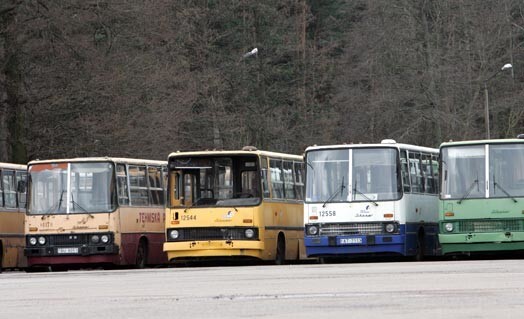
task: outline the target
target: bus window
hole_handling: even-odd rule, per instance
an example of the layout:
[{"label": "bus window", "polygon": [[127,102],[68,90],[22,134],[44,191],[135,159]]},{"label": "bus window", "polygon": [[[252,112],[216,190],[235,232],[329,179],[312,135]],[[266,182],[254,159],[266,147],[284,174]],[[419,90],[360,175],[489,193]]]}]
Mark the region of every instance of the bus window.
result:
[{"label": "bus window", "polygon": [[162,174],[161,167],[157,167],[149,166],[148,169],[148,173],[149,187],[150,197],[152,205],[160,206],[164,204],[164,197],[162,185]]},{"label": "bus window", "polygon": [[2,179],[4,198],[4,207],[9,208],[17,208],[16,194],[15,171],[13,170],[2,170]]},{"label": "bus window", "polygon": [[300,200],[304,200],[304,163],[294,162],[294,176],[295,180],[296,198]]},{"label": "bus window", "polygon": [[410,180],[409,172],[407,155],[405,150],[402,150],[400,153],[401,168],[403,188],[404,192],[409,192],[411,191]]},{"label": "bus window", "polygon": [[118,201],[120,205],[129,205],[129,195],[127,179],[126,166],[123,164],[117,164],[117,168],[116,166],[117,171],[116,173],[117,179],[118,197]]},{"label": "bus window", "polygon": [[195,196],[195,192],[194,188],[196,187],[196,179],[195,175],[189,174],[184,174],[184,197],[183,197],[185,205],[192,206]]},{"label": "bus window", "polygon": [[433,167],[431,159],[431,155],[427,154],[422,154],[422,171],[424,175],[425,185],[424,189],[426,193],[435,193],[435,183],[434,176],[432,171]]},{"label": "bus window", "polygon": [[275,160],[271,159],[270,162],[271,190],[272,188],[272,198],[280,199],[284,198],[284,180],[282,176],[282,161],[280,160]]},{"label": "bus window", "polygon": [[147,183],[146,176],[146,166],[135,166],[129,165],[129,178],[130,188],[131,206],[149,206],[149,200]]},{"label": "bus window", "polygon": [[286,199],[294,199],[296,198],[294,185],[293,170],[293,162],[289,161],[284,161],[283,164],[284,189],[284,194]]},{"label": "bus window", "polygon": [[170,189],[173,191],[167,196],[170,200],[170,205],[173,206],[178,206],[184,204],[183,202],[183,198],[181,194],[181,190],[183,189],[182,178],[181,179],[182,174],[181,171],[171,171],[169,177],[169,182],[172,186]]},{"label": "bus window", "polygon": [[261,161],[261,175],[262,183],[263,197],[265,198],[269,198],[270,196],[269,186],[268,173],[268,165],[267,158],[262,156]]},{"label": "bus window", "polygon": [[259,193],[257,183],[257,172],[255,171],[242,171],[241,174],[241,190],[242,196],[247,197],[259,197]]},{"label": "bus window", "polygon": [[439,160],[437,155],[432,155],[432,167],[434,180],[435,190],[434,188],[434,193],[437,194],[439,193],[439,163],[438,159]]},{"label": "bus window", "polygon": [[16,175],[17,195],[18,207],[22,208],[26,208],[26,202],[27,180],[27,173],[24,171],[16,171]]},{"label": "bus window", "polygon": [[420,159],[420,153],[414,153],[410,152],[409,155],[410,174],[411,178],[411,189],[413,193],[419,193],[423,192],[422,174],[421,170]]}]

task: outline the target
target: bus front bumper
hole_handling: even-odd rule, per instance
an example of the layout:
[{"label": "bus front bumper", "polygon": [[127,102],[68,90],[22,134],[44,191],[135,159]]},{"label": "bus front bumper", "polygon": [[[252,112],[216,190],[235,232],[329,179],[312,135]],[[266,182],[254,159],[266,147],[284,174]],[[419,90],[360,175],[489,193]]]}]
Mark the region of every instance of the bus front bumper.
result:
[{"label": "bus front bumper", "polygon": [[307,236],[304,238],[306,249],[306,253],[308,257],[339,256],[348,255],[371,254],[405,254],[405,235],[401,234],[394,234],[390,235],[360,235],[350,236],[346,235],[336,236]]},{"label": "bus front bumper", "polygon": [[451,234],[439,234],[439,240],[443,254],[456,253],[482,252],[495,251],[524,250],[524,232],[494,232],[492,233],[473,233]]},{"label": "bus front bumper", "polygon": [[178,258],[218,257],[252,257],[261,259],[264,248],[264,243],[261,241],[245,241],[237,240],[227,241],[222,240],[218,241],[197,241],[175,242],[165,242],[163,250],[167,253],[168,260],[172,261]]},{"label": "bus front bumper", "polygon": [[59,247],[55,246],[35,247],[26,247],[24,250],[24,255],[28,257],[40,257],[63,256],[90,256],[94,255],[119,254],[119,246],[112,244],[107,245],[89,246],[86,245],[78,246]]}]

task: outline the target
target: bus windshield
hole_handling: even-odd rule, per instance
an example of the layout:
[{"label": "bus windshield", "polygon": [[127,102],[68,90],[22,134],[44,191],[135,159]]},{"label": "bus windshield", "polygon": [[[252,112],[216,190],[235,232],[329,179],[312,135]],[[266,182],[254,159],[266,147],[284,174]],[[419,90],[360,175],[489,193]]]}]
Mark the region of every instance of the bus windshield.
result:
[{"label": "bus windshield", "polygon": [[87,163],[71,163],[37,164],[30,166],[29,170],[30,180],[28,214],[55,214],[112,212],[116,207],[116,193],[113,175],[114,165],[107,162],[91,162]]},{"label": "bus windshield", "polygon": [[504,144],[494,145],[495,144],[489,146],[489,176],[490,182],[489,193],[489,197],[520,197],[524,196],[524,144]]},{"label": "bus windshield", "polygon": [[170,186],[175,205],[190,207],[195,206],[244,206],[259,205],[261,198],[260,175],[259,171],[258,158],[254,156],[235,156],[203,157],[175,157],[170,160],[170,178],[176,185]]},{"label": "bus windshield", "polygon": [[307,160],[306,202],[338,202],[395,200],[400,198],[402,194],[398,161],[398,150],[391,148],[352,148],[351,168],[349,159],[350,153],[349,149],[316,150],[308,152]]},{"label": "bus windshield", "polygon": [[485,149],[484,145],[470,145],[468,146],[444,147],[441,154],[443,164],[442,185],[442,198],[447,199],[460,199],[461,201],[473,198],[483,198],[485,194]]}]

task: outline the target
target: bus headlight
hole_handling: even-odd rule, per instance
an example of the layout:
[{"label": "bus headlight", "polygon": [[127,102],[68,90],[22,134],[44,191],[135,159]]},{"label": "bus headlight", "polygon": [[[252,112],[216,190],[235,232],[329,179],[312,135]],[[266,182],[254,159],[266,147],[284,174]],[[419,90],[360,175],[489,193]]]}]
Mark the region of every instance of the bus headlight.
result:
[{"label": "bus headlight", "polygon": [[38,243],[41,245],[45,245],[46,241],[46,238],[42,236],[41,235],[38,239]]},{"label": "bus headlight", "polygon": [[443,226],[445,226],[445,230],[448,232],[452,232],[454,228],[454,227],[453,223],[447,223]]},{"label": "bus headlight", "polygon": [[245,232],[245,237],[250,239],[254,237],[254,230],[252,229],[246,229]]},{"label": "bus headlight", "polygon": [[107,244],[109,241],[109,236],[107,235],[102,235],[101,238],[102,243]]},{"label": "bus headlight", "polygon": [[389,223],[390,224],[386,224],[385,229],[387,233],[391,233],[395,232],[396,229],[395,224]]},{"label": "bus headlight", "polygon": [[173,229],[169,231],[169,237],[172,239],[178,239],[179,235],[179,231],[175,229]]},{"label": "bus headlight", "polygon": [[30,245],[34,246],[35,245],[37,244],[37,240],[36,237],[30,237],[29,240]]},{"label": "bus headlight", "polygon": [[307,230],[307,234],[310,235],[317,235],[319,230],[318,226],[314,225],[309,225],[311,226],[308,226]]},{"label": "bus headlight", "polygon": [[92,243],[99,243],[100,239],[101,238],[97,235],[93,235],[91,238]]}]

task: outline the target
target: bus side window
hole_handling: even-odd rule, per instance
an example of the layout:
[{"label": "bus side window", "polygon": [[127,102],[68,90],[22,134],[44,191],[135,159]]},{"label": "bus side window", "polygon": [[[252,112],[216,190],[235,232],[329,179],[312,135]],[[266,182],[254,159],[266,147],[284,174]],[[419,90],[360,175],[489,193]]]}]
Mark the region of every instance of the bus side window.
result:
[{"label": "bus side window", "polygon": [[423,192],[422,174],[421,170],[420,161],[420,153],[415,153],[409,152],[408,156],[409,156],[410,175],[411,179],[411,189],[413,193],[419,193]]},{"label": "bus side window", "polygon": [[304,199],[304,164],[299,162],[294,162],[294,175],[295,181],[296,197],[299,201]]},{"label": "bus side window", "polygon": [[401,150],[400,154],[401,170],[403,188],[404,192],[410,193],[409,192],[411,191],[410,180],[408,162],[407,155],[405,150]]},{"label": "bus side window", "polygon": [[293,176],[293,162],[289,161],[283,161],[283,166],[284,188],[284,194],[286,199],[296,199],[294,179]]},{"label": "bus side window", "polygon": [[149,200],[147,183],[146,174],[146,166],[133,166],[129,165],[128,170],[130,185],[130,202],[132,206],[149,206]]},{"label": "bus side window", "polygon": [[18,207],[21,208],[26,208],[26,204],[27,182],[27,173],[24,171],[16,171],[16,177],[17,193],[17,197]]},{"label": "bus side window", "polygon": [[282,174],[282,161],[278,160],[270,159],[270,172],[271,180],[272,198],[280,199],[284,198],[284,180]]},{"label": "bus side window", "polygon": [[425,193],[435,193],[434,180],[432,169],[431,156],[430,154],[422,154],[422,171],[424,176],[425,184],[425,188],[424,186]]},{"label": "bus side window", "polygon": [[15,177],[15,170],[3,170],[2,179],[4,198],[4,206],[7,208],[17,208]]},{"label": "bus side window", "polygon": [[153,205],[160,206],[164,204],[164,197],[162,185],[162,172],[160,167],[148,166],[148,173],[149,189],[151,204]]},{"label": "bus side window", "polygon": [[434,181],[434,185],[435,185],[434,189],[434,193],[437,194],[439,193],[439,161],[438,155],[435,155],[435,154],[431,156],[432,158],[432,166]]},{"label": "bus side window", "polygon": [[270,198],[269,184],[268,167],[267,157],[262,157],[261,160],[261,177],[263,196],[265,198]]},{"label": "bus side window", "polygon": [[117,164],[116,170],[117,172],[117,183],[118,201],[120,205],[129,205],[129,199],[128,182],[127,177],[126,168],[125,164]]}]

